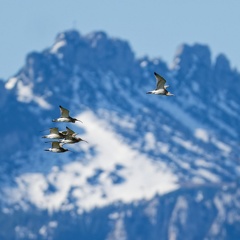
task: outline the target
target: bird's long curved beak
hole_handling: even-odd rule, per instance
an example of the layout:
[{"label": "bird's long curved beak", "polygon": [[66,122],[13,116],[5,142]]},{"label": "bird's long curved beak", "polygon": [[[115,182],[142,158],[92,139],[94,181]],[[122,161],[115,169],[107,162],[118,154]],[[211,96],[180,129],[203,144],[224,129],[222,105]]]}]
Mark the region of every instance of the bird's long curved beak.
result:
[{"label": "bird's long curved beak", "polygon": [[77,153],[73,151],[68,149],[68,152],[75,153]]}]

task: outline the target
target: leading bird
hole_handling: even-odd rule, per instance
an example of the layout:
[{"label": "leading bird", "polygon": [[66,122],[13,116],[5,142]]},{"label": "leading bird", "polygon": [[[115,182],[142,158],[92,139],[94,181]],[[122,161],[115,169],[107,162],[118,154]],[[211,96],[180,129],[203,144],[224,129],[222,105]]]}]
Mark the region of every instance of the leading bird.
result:
[{"label": "leading bird", "polygon": [[69,110],[68,110],[64,108],[60,105],[59,108],[60,108],[61,116],[59,118],[51,120],[54,122],[70,122],[75,123],[77,121],[82,122],[82,121],[75,118],[73,118],[70,116],[69,115]]},{"label": "leading bird", "polygon": [[154,71],[154,75],[155,77],[157,82],[157,86],[156,89],[151,91],[147,92],[147,94],[152,94],[161,95],[172,96],[175,94],[170,93],[166,88],[170,86],[166,85],[164,84],[166,84],[166,80],[161,76],[155,72]]},{"label": "leading bird", "polygon": [[68,151],[69,151],[69,150],[62,147],[63,144],[60,143],[56,141],[54,141],[50,144],[52,144],[51,148],[45,149],[45,151],[48,151],[56,153],[62,153]]},{"label": "leading bird", "polygon": [[42,137],[42,138],[57,139],[62,139],[64,138],[64,134],[60,132],[59,131],[57,127],[53,128],[50,128],[50,132],[49,134]]}]

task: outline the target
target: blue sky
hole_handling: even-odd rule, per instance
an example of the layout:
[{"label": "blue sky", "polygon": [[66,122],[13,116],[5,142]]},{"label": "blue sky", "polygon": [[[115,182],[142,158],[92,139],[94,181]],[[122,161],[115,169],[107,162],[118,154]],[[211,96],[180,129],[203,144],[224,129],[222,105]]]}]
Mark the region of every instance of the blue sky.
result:
[{"label": "blue sky", "polygon": [[137,57],[146,55],[153,57],[160,57],[171,65],[175,53],[178,46],[183,43],[192,44],[196,42],[206,44],[210,47],[214,58],[218,53],[223,53],[229,58],[232,67],[237,67],[240,71],[240,56],[239,52],[240,40],[240,33],[239,29],[240,19],[239,8],[240,10],[240,0],[221,1],[217,0],[183,0],[179,1],[175,0],[100,0],[89,0],[85,1],[81,0],[52,0],[48,1],[44,0],[20,0],[0,1],[0,78],[7,79],[16,73],[21,66],[23,66],[26,54],[34,50],[40,51],[53,44],[56,34],[62,31],[74,28],[80,31],[81,34],[86,34],[94,31],[101,30],[105,31],[108,35],[128,40]]}]

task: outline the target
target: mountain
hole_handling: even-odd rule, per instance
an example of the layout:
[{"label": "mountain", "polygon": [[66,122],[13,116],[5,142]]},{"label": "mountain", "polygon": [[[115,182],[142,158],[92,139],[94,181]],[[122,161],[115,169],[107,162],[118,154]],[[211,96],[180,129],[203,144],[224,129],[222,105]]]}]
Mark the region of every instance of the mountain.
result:
[{"label": "mountain", "polygon": [[[0,239],[82,239],[86,240],[163,239],[240,239],[240,233],[239,148],[240,74],[236,69],[232,69],[229,61],[225,55],[221,53],[213,62],[208,46],[200,44],[189,45],[185,44],[179,46],[171,68],[160,58],[152,59],[145,57],[137,59],[127,41],[109,37],[105,32],[95,32],[84,36],[73,30],[58,34],[53,45],[41,52],[32,52],[27,55],[25,64],[14,76],[6,81],[0,81],[0,99],[2,135],[0,177],[1,191],[0,210]],[[41,137],[47,132],[40,132],[56,126],[63,131],[67,125],[90,143],[81,142],[73,145],[66,145],[72,152],[56,154],[43,151],[50,146]],[[154,70],[165,77],[171,91],[175,96],[171,97],[147,95],[146,92],[155,88]],[[69,109],[71,115],[83,121],[83,123],[53,123],[52,119],[59,116],[59,104]]]}]

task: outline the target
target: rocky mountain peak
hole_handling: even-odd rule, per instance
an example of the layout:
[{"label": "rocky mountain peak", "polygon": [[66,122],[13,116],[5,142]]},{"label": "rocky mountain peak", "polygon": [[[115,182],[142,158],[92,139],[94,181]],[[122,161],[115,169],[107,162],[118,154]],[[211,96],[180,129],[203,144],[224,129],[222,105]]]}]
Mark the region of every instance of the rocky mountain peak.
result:
[{"label": "rocky mountain peak", "polygon": [[62,41],[64,41],[68,44],[71,44],[77,46],[81,41],[81,36],[79,32],[75,30],[67,30],[69,31],[62,32],[57,35],[56,40],[55,42],[58,43]]},{"label": "rocky mountain peak", "polygon": [[58,34],[57,38],[55,43],[50,50],[50,53],[56,55],[60,62],[71,71],[72,66],[77,66],[81,68],[97,68],[102,71],[106,71],[109,69],[113,69],[117,74],[126,75],[130,66],[133,66],[135,63],[134,54],[131,49],[129,45],[126,41],[113,38],[109,37],[106,33],[100,31],[94,32],[85,36],[81,36],[77,31],[73,30],[72,31],[68,31]]},{"label": "rocky mountain peak", "polygon": [[[190,78],[191,78],[194,73],[196,79],[205,78],[203,79],[209,78],[209,74],[211,70],[211,53],[209,47],[205,45],[199,44],[195,44],[191,46],[186,44],[182,44],[178,49],[174,60],[174,68],[178,70],[179,77]],[[201,68],[201,72],[200,74],[198,70],[200,66]],[[197,65],[198,67],[195,66]]]},{"label": "rocky mountain peak", "polygon": [[214,67],[216,72],[224,72],[229,73],[231,70],[230,63],[226,56],[223,54],[219,54],[216,59],[215,65]]}]

